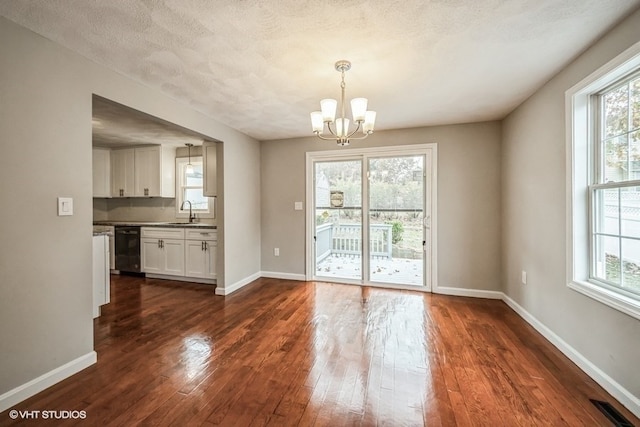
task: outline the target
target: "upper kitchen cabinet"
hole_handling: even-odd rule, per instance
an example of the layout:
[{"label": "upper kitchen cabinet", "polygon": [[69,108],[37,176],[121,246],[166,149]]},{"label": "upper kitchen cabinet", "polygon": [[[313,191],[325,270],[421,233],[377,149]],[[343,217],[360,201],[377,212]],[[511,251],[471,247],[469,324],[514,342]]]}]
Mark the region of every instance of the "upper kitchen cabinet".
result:
[{"label": "upper kitchen cabinet", "polygon": [[158,146],[135,148],[134,189],[135,196],[148,197],[164,197],[171,198],[175,197],[175,148],[166,147],[158,145]]},{"label": "upper kitchen cabinet", "polygon": [[174,148],[157,145],[156,146],[138,147],[126,149],[115,149],[111,151],[111,169],[112,197],[164,197],[171,198],[175,197],[175,173],[174,166],[175,152]]},{"label": "upper kitchen cabinet", "polygon": [[133,148],[127,149],[117,149],[111,151],[111,193],[112,197],[130,197],[134,196],[134,184],[135,180],[134,176],[135,162],[135,152]]},{"label": "upper kitchen cabinet", "polygon": [[203,192],[204,196],[213,197],[217,197],[217,146],[215,142],[205,140],[202,147],[203,153],[203,163],[204,177]]},{"label": "upper kitchen cabinet", "polygon": [[106,198],[111,197],[111,173],[110,150],[103,148],[93,148],[92,152],[93,184],[93,197],[100,198]]}]

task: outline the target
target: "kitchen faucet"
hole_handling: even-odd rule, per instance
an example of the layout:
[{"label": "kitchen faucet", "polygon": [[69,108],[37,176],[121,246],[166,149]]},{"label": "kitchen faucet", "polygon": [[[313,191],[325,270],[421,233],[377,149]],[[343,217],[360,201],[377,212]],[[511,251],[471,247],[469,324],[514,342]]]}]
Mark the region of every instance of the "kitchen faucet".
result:
[{"label": "kitchen faucet", "polygon": [[187,200],[184,200],[182,204],[180,209],[184,211],[184,207],[185,203],[189,203],[189,223],[190,223],[194,222],[195,218],[195,216],[192,212],[192,205],[191,201]]}]

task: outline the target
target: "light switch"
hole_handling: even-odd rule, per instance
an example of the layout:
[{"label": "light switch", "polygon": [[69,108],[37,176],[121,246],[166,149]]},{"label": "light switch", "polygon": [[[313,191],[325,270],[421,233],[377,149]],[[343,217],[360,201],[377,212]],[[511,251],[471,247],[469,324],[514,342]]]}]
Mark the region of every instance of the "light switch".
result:
[{"label": "light switch", "polygon": [[295,202],[294,205],[294,209],[297,210],[303,210],[303,202]]},{"label": "light switch", "polygon": [[69,216],[73,215],[73,198],[64,197],[60,197],[56,200],[58,200],[58,216]]}]

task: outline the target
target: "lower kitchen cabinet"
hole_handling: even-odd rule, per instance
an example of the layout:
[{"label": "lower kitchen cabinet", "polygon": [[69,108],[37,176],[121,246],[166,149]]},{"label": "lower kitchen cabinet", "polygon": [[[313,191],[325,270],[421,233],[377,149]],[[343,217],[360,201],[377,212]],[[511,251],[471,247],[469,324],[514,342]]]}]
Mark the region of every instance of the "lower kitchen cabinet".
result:
[{"label": "lower kitchen cabinet", "polygon": [[142,271],[146,273],[165,275],[181,276],[185,276],[185,250],[184,229],[143,227],[141,230],[141,257]]},{"label": "lower kitchen cabinet", "polygon": [[148,273],[183,276],[185,272],[184,254],[185,248],[185,242],[182,240],[166,239],[141,238],[141,252],[142,272]]},{"label": "lower kitchen cabinet", "polygon": [[141,254],[142,272],[152,275],[167,276],[175,276],[177,280],[200,279],[192,281],[206,283],[215,283],[216,275],[217,231],[213,229],[199,229],[144,227],[141,230]]},{"label": "lower kitchen cabinet", "polygon": [[186,240],[185,252],[186,264],[185,276],[190,277],[208,279],[216,279],[216,273],[215,264],[217,244],[216,240]]}]

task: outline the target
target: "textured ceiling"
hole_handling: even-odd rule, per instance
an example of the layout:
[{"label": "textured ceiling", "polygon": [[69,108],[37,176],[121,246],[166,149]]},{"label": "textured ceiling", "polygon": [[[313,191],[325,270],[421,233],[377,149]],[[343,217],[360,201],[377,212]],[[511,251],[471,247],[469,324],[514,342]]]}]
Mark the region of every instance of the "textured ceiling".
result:
[{"label": "textured ceiling", "polygon": [[211,140],[197,133],[136,110],[94,95],[92,102],[92,146],[114,148],[132,145],[151,144],[159,144],[175,146],[184,146],[187,142],[196,146],[201,145],[204,139]]},{"label": "textured ceiling", "polygon": [[158,89],[228,125],[261,140],[311,135],[309,112],[319,109],[319,99],[339,96],[339,75],[332,66],[337,59],[349,59],[354,65],[346,76],[348,98],[363,96],[369,98],[369,108],[378,111],[377,130],[487,120],[502,118],[619,20],[640,5],[640,0],[325,0],[315,1],[293,0],[135,0],[0,0],[0,14],[101,64]]}]

